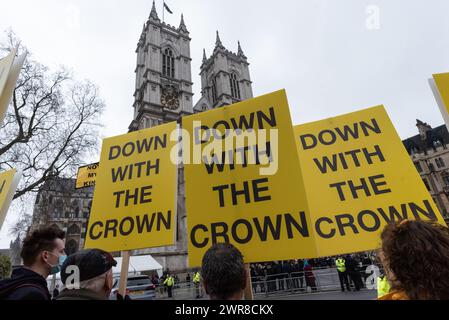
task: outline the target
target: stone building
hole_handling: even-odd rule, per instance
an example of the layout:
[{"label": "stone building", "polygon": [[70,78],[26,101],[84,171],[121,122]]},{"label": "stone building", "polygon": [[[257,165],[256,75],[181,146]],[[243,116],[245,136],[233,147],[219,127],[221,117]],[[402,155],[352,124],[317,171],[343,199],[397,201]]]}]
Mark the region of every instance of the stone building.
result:
[{"label": "stone building", "polygon": [[30,231],[43,225],[55,225],[66,232],[66,253],[69,255],[83,248],[86,232],[87,224],[92,204],[93,192],[93,187],[89,187],[76,190],[75,185],[76,179],[60,178],[55,178],[44,183],[38,192],[35,203]]},{"label": "stone building", "polygon": [[[253,97],[252,88],[247,59],[243,52],[239,42],[237,52],[233,53],[224,47],[217,32],[217,40],[212,54],[208,59],[204,50],[201,68],[201,97],[193,108],[192,77],[190,47],[191,39],[183,15],[177,28],[161,21],[158,16],[154,1],[148,20],[144,24],[136,49],[137,59],[134,101],[134,117],[129,127],[130,131],[153,127],[163,123],[180,120],[183,116],[208,110],[247,99]],[[178,190],[176,242],[174,246],[136,250],[133,255],[150,254],[164,267],[174,271],[181,271],[187,269],[187,234],[183,167],[179,167],[178,176]]]},{"label": "stone building", "polygon": [[430,193],[441,213],[447,221],[449,217],[449,134],[445,125],[443,125],[433,128],[427,123],[417,120],[417,125],[419,134],[404,140],[403,143],[410,156],[414,163],[417,170],[420,174],[426,187]]}]

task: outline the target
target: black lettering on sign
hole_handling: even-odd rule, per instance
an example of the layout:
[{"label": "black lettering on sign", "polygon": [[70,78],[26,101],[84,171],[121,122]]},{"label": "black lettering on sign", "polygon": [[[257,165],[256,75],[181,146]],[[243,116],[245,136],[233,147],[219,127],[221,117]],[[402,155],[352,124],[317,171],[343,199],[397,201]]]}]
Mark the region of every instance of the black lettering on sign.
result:
[{"label": "black lettering on sign", "polygon": [[227,185],[221,185],[212,187],[212,190],[218,192],[218,198],[220,207],[224,207],[226,204],[225,197],[230,195],[224,191],[230,189],[230,194],[232,205],[237,205],[242,202],[242,201],[247,204],[251,202],[251,193],[253,196],[253,201],[258,202],[271,200],[271,196],[266,194],[262,195],[261,193],[269,190],[268,186],[260,186],[260,184],[268,182],[268,178],[264,178],[260,179],[252,180],[250,185],[249,181],[244,181],[241,187],[234,183]]},{"label": "black lettering on sign", "polygon": [[321,159],[315,158],[313,160],[316,166],[322,174],[328,173],[330,171],[335,172],[341,168],[342,169],[346,170],[352,167],[359,167],[362,165],[362,161],[370,165],[374,164],[373,158],[377,157],[380,162],[385,162],[385,159],[381,150],[379,146],[375,144],[374,151],[371,152],[368,148],[356,149],[334,154],[333,153],[331,157],[327,156],[323,156]]},{"label": "black lettering on sign", "polygon": [[[249,116],[241,115],[238,119],[234,118],[230,118],[229,123],[225,120],[220,120],[215,123],[210,127],[203,125],[193,128],[194,136],[194,140],[196,145],[208,142],[212,136],[211,131],[215,132],[213,132],[215,139],[224,139],[226,136],[225,130],[231,130],[229,129],[238,130],[238,129],[245,130],[254,129],[254,123],[257,119],[257,124],[259,129],[263,129],[272,128],[277,126],[276,115],[273,107],[270,107],[267,113],[261,110],[256,112],[252,112]],[[210,131],[210,128],[215,129]],[[220,131],[216,133],[215,131]]]},{"label": "black lettering on sign", "polygon": [[250,146],[239,147],[234,150],[227,150],[222,152],[221,155],[212,154],[211,156],[205,155],[203,157],[203,162],[206,170],[208,174],[213,174],[215,170],[215,172],[223,172],[225,168],[229,168],[229,170],[235,170],[237,162],[243,168],[247,167],[249,163],[248,159],[255,159],[255,164],[260,166],[261,162],[261,157],[268,158],[269,163],[273,161],[271,146],[269,141],[263,146],[259,146],[258,144]]},{"label": "black lettering on sign", "polygon": [[144,152],[147,153],[153,150],[155,151],[162,147],[162,149],[166,148],[167,142],[167,136],[165,133],[162,137],[158,136],[148,138],[140,140],[134,141],[130,141],[126,143],[122,146],[116,145],[110,147],[109,151],[109,155],[108,159],[113,160],[118,158],[122,156],[125,157],[129,157],[136,152],[140,154]]},{"label": "black lettering on sign", "polygon": [[[159,232],[171,229],[172,213],[170,209],[165,213],[157,212],[150,214],[123,217],[120,221],[116,219],[112,219],[104,221],[97,221],[91,224],[88,229],[88,232],[90,239],[95,240],[102,238],[109,239],[107,238],[127,237],[134,233],[142,234],[154,232],[154,231]],[[153,228],[156,220],[156,229]]]},{"label": "black lettering on sign", "polygon": [[336,215],[333,217],[326,216],[318,218],[315,222],[315,230],[319,237],[326,239],[330,239],[336,236],[338,231],[338,236],[346,236],[350,234],[360,234],[360,229],[366,232],[377,232],[384,225],[396,221],[400,221],[412,216],[417,220],[423,219],[437,221],[437,216],[428,200],[423,200],[422,205],[412,202],[399,204],[397,209],[393,204],[386,209],[381,208],[373,209],[365,209],[353,214],[348,213]]},{"label": "black lettering on sign", "polygon": [[114,183],[118,181],[123,181],[127,179],[134,179],[142,177],[142,175],[146,176],[150,176],[152,174],[159,174],[159,158],[153,161],[149,160],[145,162],[140,162],[119,167],[111,169],[112,177],[112,182]]},{"label": "black lettering on sign", "polygon": [[204,238],[202,242],[198,242],[196,236],[195,236],[198,230],[201,230],[205,232],[206,233],[208,232],[208,228],[204,225],[203,224],[199,224],[199,225],[194,226],[191,231],[190,236],[191,243],[197,248],[203,248],[208,245],[209,239],[210,238],[206,237]]},{"label": "black lettering on sign", "polygon": [[3,191],[4,185],[5,187],[6,180],[3,180],[3,181],[0,188],[0,193],[4,192]]},{"label": "black lettering on sign", "polygon": [[[251,226],[250,222],[244,219],[238,219],[233,223],[231,231],[233,239],[238,243],[241,244],[245,244],[249,242],[252,238],[253,234],[252,226]],[[241,224],[246,230],[246,237],[239,237],[238,232],[237,234],[237,229]]]},{"label": "black lettering on sign", "polygon": [[[152,193],[150,190],[152,189],[152,186],[143,186],[145,187],[136,188],[133,190],[127,190],[117,191],[113,193],[116,199],[115,204],[116,209],[122,205],[126,207],[130,205],[130,201],[134,205],[153,202],[150,197]],[[124,197],[124,204],[121,202]]]},{"label": "black lettering on sign", "polygon": [[88,173],[88,178],[92,178],[96,176],[96,173]]},{"label": "black lettering on sign", "polygon": [[87,166],[87,169],[90,170],[94,170],[98,168],[98,163],[96,164],[92,164]]},{"label": "black lettering on sign", "polygon": [[376,134],[380,134],[381,130],[376,120],[377,119],[372,118],[370,123],[363,121],[358,122],[351,125],[344,125],[342,129],[337,127],[333,130],[329,129],[322,130],[317,134],[305,133],[307,134],[300,135],[299,140],[300,139],[303,150],[314,149],[318,144],[318,142],[326,146],[334,144],[339,138],[343,141],[348,141],[352,138],[353,139],[358,139],[361,137],[360,130],[362,131],[364,136],[367,137],[372,133]]},{"label": "black lettering on sign", "polygon": [[331,228],[329,233],[324,233],[321,228],[322,223],[325,222],[329,224],[333,224],[334,223],[333,220],[328,217],[322,217],[318,219],[317,219],[315,223],[315,229],[318,235],[323,238],[328,239],[329,239],[335,236],[336,232],[335,228]]},{"label": "black lettering on sign", "polygon": [[373,190],[374,195],[377,195],[391,192],[391,189],[388,188],[384,189],[379,189],[380,186],[386,186],[388,182],[384,181],[377,181],[380,179],[385,179],[385,175],[381,174],[379,175],[371,176],[367,178],[360,178],[358,183],[351,180],[347,181],[337,182],[329,185],[330,188],[336,188],[341,202],[346,200],[344,189],[346,185],[351,193],[353,199],[359,199],[359,192],[363,196],[369,197],[373,195],[371,189]]},{"label": "black lettering on sign", "polygon": [[252,241],[258,241],[265,242],[272,239],[277,240],[281,239],[282,229],[285,228],[288,240],[299,236],[304,237],[309,237],[308,227],[305,213],[301,211],[298,215],[298,221],[291,213],[279,214],[274,217],[266,216],[262,219],[256,216],[250,220],[246,219],[238,219],[229,224],[225,222],[217,222],[211,223],[210,228],[203,224],[194,225],[190,232],[190,241],[192,245],[198,248],[203,248],[209,245],[210,240],[214,244],[220,242],[228,243],[231,241],[240,244],[246,244]]},{"label": "black lettering on sign", "polygon": [[[364,210],[359,213],[357,217],[358,225],[365,231],[370,232],[374,232],[378,230],[380,226],[381,223],[379,218],[376,214],[376,213],[370,210]],[[364,219],[365,216],[370,216],[374,222],[374,225],[371,227],[367,226]]]}]

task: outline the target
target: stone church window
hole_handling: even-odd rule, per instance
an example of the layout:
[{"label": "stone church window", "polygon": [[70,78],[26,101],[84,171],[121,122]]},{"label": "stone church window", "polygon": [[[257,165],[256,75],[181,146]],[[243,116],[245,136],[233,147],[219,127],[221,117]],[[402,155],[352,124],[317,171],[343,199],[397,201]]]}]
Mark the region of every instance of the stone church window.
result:
[{"label": "stone church window", "polygon": [[78,225],[74,224],[72,225],[68,228],[67,233],[69,235],[77,235],[81,233],[81,230]]},{"label": "stone church window", "polygon": [[444,184],[446,187],[449,186],[449,174],[448,172],[444,172],[442,175],[442,179],[444,183]]},{"label": "stone church window", "polygon": [[217,98],[216,82],[215,78],[213,78],[212,81],[212,98],[214,103],[216,102]]},{"label": "stone church window", "polygon": [[167,49],[164,50],[163,55],[163,75],[165,76],[174,78],[174,56],[172,50],[167,48]]},{"label": "stone church window", "polygon": [[241,99],[239,84],[237,80],[237,76],[235,73],[231,73],[230,77],[230,81],[231,93],[232,97],[237,99]]}]

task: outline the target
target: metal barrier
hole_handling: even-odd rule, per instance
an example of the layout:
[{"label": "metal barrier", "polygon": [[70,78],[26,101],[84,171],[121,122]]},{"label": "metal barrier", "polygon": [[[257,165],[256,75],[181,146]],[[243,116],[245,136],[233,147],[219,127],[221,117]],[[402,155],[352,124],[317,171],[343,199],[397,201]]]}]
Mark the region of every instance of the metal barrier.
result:
[{"label": "metal barrier", "polygon": [[[337,269],[335,268],[317,268],[312,270],[313,278],[306,278],[306,272],[294,272],[289,274],[285,273],[272,275],[268,275],[265,277],[252,277],[252,287],[254,296],[261,295],[268,296],[272,294],[289,293],[293,294],[302,293],[333,291],[340,291],[341,287]],[[365,283],[366,275],[364,274],[365,266],[359,271],[363,288]],[[349,278],[348,280],[352,288],[356,288]]]},{"label": "metal barrier", "polygon": [[[305,294],[313,292],[340,291],[341,287],[337,269],[333,267],[331,268],[314,268],[312,271],[314,278],[314,282],[306,278],[306,272],[299,272],[285,273],[263,276],[252,277],[252,286],[254,297],[284,294],[296,294],[301,293]],[[201,284],[197,289],[193,282],[177,282],[172,290],[173,299],[178,299],[191,300],[196,299],[199,290],[199,297],[205,297],[204,289]],[[165,286],[159,285],[156,291],[156,299],[166,299],[168,294]],[[364,284],[366,266],[360,268],[360,275]],[[354,288],[353,283],[351,288]]]}]

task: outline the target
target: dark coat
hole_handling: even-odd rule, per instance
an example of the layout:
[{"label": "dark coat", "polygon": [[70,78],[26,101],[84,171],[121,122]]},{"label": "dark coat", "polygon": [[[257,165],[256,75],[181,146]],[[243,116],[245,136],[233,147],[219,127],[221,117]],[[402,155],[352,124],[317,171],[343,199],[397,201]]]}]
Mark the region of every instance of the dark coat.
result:
[{"label": "dark coat", "polygon": [[59,295],[56,299],[57,300],[108,300],[107,298],[93,291],[86,289],[76,289],[74,290],[64,289]]},{"label": "dark coat", "polygon": [[15,269],[12,273],[11,278],[0,281],[0,300],[50,300],[51,296],[48,290],[46,279],[39,274],[29,269],[22,267]]}]

